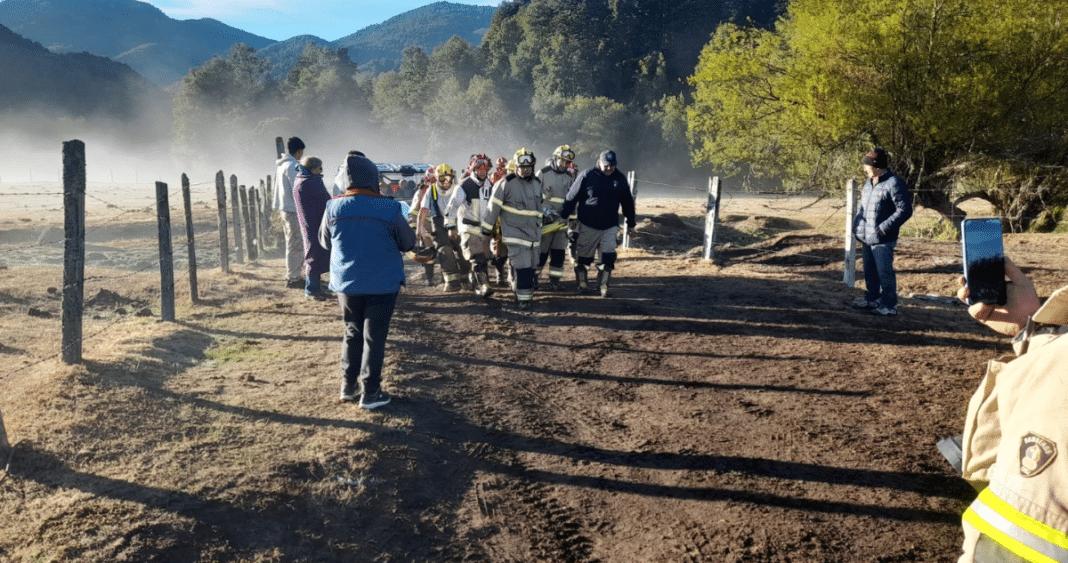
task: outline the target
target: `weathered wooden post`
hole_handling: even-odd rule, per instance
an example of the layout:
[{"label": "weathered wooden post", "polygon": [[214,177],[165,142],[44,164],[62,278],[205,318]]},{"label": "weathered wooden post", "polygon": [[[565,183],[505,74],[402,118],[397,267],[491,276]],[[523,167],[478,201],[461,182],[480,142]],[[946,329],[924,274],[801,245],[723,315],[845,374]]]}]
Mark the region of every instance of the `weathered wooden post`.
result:
[{"label": "weathered wooden post", "polygon": [[84,299],[85,229],[85,206],[86,176],[85,143],[79,140],[74,140],[63,143],[65,239],[64,248],[64,277],[62,297],[62,360],[68,364],[78,364],[82,362],[82,322]]},{"label": "weathered wooden post", "polygon": [[251,188],[250,193],[250,205],[254,208],[256,241],[258,253],[262,253],[266,250],[263,243],[264,225],[264,217],[262,207],[262,200],[260,191]]},{"label": "weathered wooden post", "polygon": [[238,188],[236,175],[231,175],[230,180],[231,192],[230,190],[235,252],[237,263],[244,263],[244,257],[240,217]]},{"label": "weathered wooden post", "polygon": [[856,214],[857,196],[857,185],[855,180],[849,179],[846,185],[845,242],[845,259],[843,281],[848,287],[855,287],[856,277],[856,250],[857,242],[853,232],[853,222]]},{"label": "weathered wooden post", "polygon": [[[634,171],[630,171],[627,175],[628,184],[629,184],[632,197],[635,203],[637,202],[638,189],[637,185],[636,174]],[[624,225],[623,243],[622,244],[623,248],[630,248],[630,231],[628,230],[626,225]]]},{"label": "weathered wooden post", "polygon": [[166,183],[156,182],[158,232],[160,259],[161,291],[161,320],[174,322],[175,318],[175,294],[173,264],[173,254],[171,232],[168,187]]},{"label": "weathered wooden post", "polygon": [[257,257],[261,250],[260,225],[260,218],[258,202],[258,192],[254,185],[249,187],[248,192],[249,204],[249,215],[251,222],[249,226],[251,230],[253,241],[253,246],[255,247]]},{"label": "weathered wooden post", "polygon": [[3,420],[2,413],[0,411],[0,452],[10,449],[10,444],[7,437],[6,431]]},{"label": "weathered wooden post", "polygon": [[246,247],[247,249],[249,260],[257,260],[257,254],[254,241],[253,229],[249,205],[247,189],[245,185],[240,185],[239,189],[241,213],[243,221]]},{"label": "weathered wooden post", "polygon": [[[264,219],[263,224],[263,230],[265,236],[269,234],[272,220],[271,214],[273,205],[273,189],[272,178],[269,174],[266,178],[266,185],[263,189],[262,195],[263,211],[263,215]],[[264,245],[266,248],[266,238]]]},{"label": "weathered wooden post", "polygon": [[708,199],[706,207],[706,218],[704,240],[703,258],[706,260],[712,260],[714,256],[715,230],[718,223],[718,217],[721,194],[721,188],[720,177],[709,177]]},{"label": "weathered wooden post", "polygon": [[186,224],[189,279],[191,300],[195,305],[199,300],[198,294],[197,273],[195,247],[194,228],[191,199],[190,183],[187,175],[183,173],[181,177],[184,208]]},{"label": "weathered wooden post", "polygon": [[218,212],[220,243],[220,260],[221,270],[225,273],[230,273],[229,262],[229,253],[227,215],[226,204],[226,191],[223,171],[219,170],[216,176],[216,185]]}]

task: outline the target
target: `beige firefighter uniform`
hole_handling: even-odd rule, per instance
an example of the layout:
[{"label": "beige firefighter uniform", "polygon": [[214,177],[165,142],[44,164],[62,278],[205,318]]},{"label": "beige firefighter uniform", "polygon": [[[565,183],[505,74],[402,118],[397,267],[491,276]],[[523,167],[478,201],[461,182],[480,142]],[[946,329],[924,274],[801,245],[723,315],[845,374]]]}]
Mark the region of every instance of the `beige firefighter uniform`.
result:
[{"label": "beige firefighter uniform", "polygon": [[482,230],[486,233],[490,233],[499,217],[502,236],[501,240],[507,246],[509,263],[515,275],[512,277],[517,298],[520,302],[533,300],[534,291],[534,269],[537,264],[542,228],[542,192],[540,183],[533,174],[526,180],[514,173],[510,173],[494,186],[490,199],[482,219]]},{"label": "beige firefighter uniform", "polygon": [[1013,341],[1018,356],[1010,354],[991,361],[986,375],[969,403],[963,438],[963,477],[982,492],[963,515],[964,544],[959,563],[1017,562],[1068,563],[1068,378],[1068,286],[1057,291],[1031,318],[1027,326]]},{"label": "beige firefighter uniform", "polygon": [[576,177],[566,169],[559,170],[551,164],[537,171],[536,176],[542,182],[543,198],[543,211],[550,208],[556,216],[556,220],[543,226],[543,231],[540,247],[541,254],[538,265],[539,274],[542,267],[549,261],[549,270],[548,275],[553,286],[557,286],[564,273],[563,264],[566,250],[569,244],[566,221],[559,218],[559,214],[569,190]]}]

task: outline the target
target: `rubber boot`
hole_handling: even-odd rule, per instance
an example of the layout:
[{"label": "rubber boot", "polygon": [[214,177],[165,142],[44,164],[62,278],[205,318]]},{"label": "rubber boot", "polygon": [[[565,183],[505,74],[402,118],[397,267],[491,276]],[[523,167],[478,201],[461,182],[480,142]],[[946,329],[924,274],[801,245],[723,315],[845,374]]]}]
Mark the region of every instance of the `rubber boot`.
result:
[{"label": "rubber boot", "polygon": [[472,274],[474,279],[475,291],[476,295],[485,298],[489,297],[493,292],[489,284],[488,274],[483,271],[477,271]]},{"label": "rubber boot", "polygon": [[429,264],[424,264],[424,268],[426,285],[430,287],[434,285],[435,268],[433,263]]},{"label": "rubber boot", "polygon": [[610,297],[609,286],[611,271],[607,270],[599,270],[597,282],[601,297]]},{"label": "rubber boot", "polygon": [[580,294],[584,294],[588,293],[588,272],[586,266],[576,266],[574,270],[576,277],[576,293]]},{"label": "rubber boot", "polygon": [[549,291],[561,291],[562,289],[561,282],[561,278],[553,276],[549,276]]}]

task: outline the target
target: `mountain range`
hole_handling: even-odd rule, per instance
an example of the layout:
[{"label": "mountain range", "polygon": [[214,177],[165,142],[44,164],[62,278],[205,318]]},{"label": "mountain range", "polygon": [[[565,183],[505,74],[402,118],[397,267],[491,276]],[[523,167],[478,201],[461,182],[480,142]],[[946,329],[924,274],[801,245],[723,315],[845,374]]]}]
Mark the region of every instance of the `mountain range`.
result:
[{"label": "mountain range", "polygon": [[335,48],[348,48],[351,60],[359,64],[373,63],[369,70],[388,70],[399,62],[403,49],[410,44],[422,47],[428,52],[455,35],[477,45],[491,22],[495,8],[439,2],[415,9],[332,42],[313,36],[302,35],[279,42],[252,34],[211,19],[175,20],[150,4],[134,0],[1,0],[0,5],[0,24],[55,53],[86,52],[124,63],[161,87],[171,85],[215,55],[225,56],[234,43],[243,42],[270,59],[273,76],[281,79],[297,60],[308,42]]}]

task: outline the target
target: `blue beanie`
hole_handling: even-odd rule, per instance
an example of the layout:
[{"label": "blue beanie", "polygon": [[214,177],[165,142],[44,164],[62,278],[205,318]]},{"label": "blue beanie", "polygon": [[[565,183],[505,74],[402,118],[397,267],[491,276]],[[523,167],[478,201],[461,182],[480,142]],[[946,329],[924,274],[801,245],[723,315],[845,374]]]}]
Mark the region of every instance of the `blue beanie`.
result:
[{"label": "blue beanie", "polygon": [[349,182],[349,187],[370,189],[377,192],[379,188],[379,171],[376,165],[370,160],[362,155],[349,155],[346,161],[346,165]]}]

